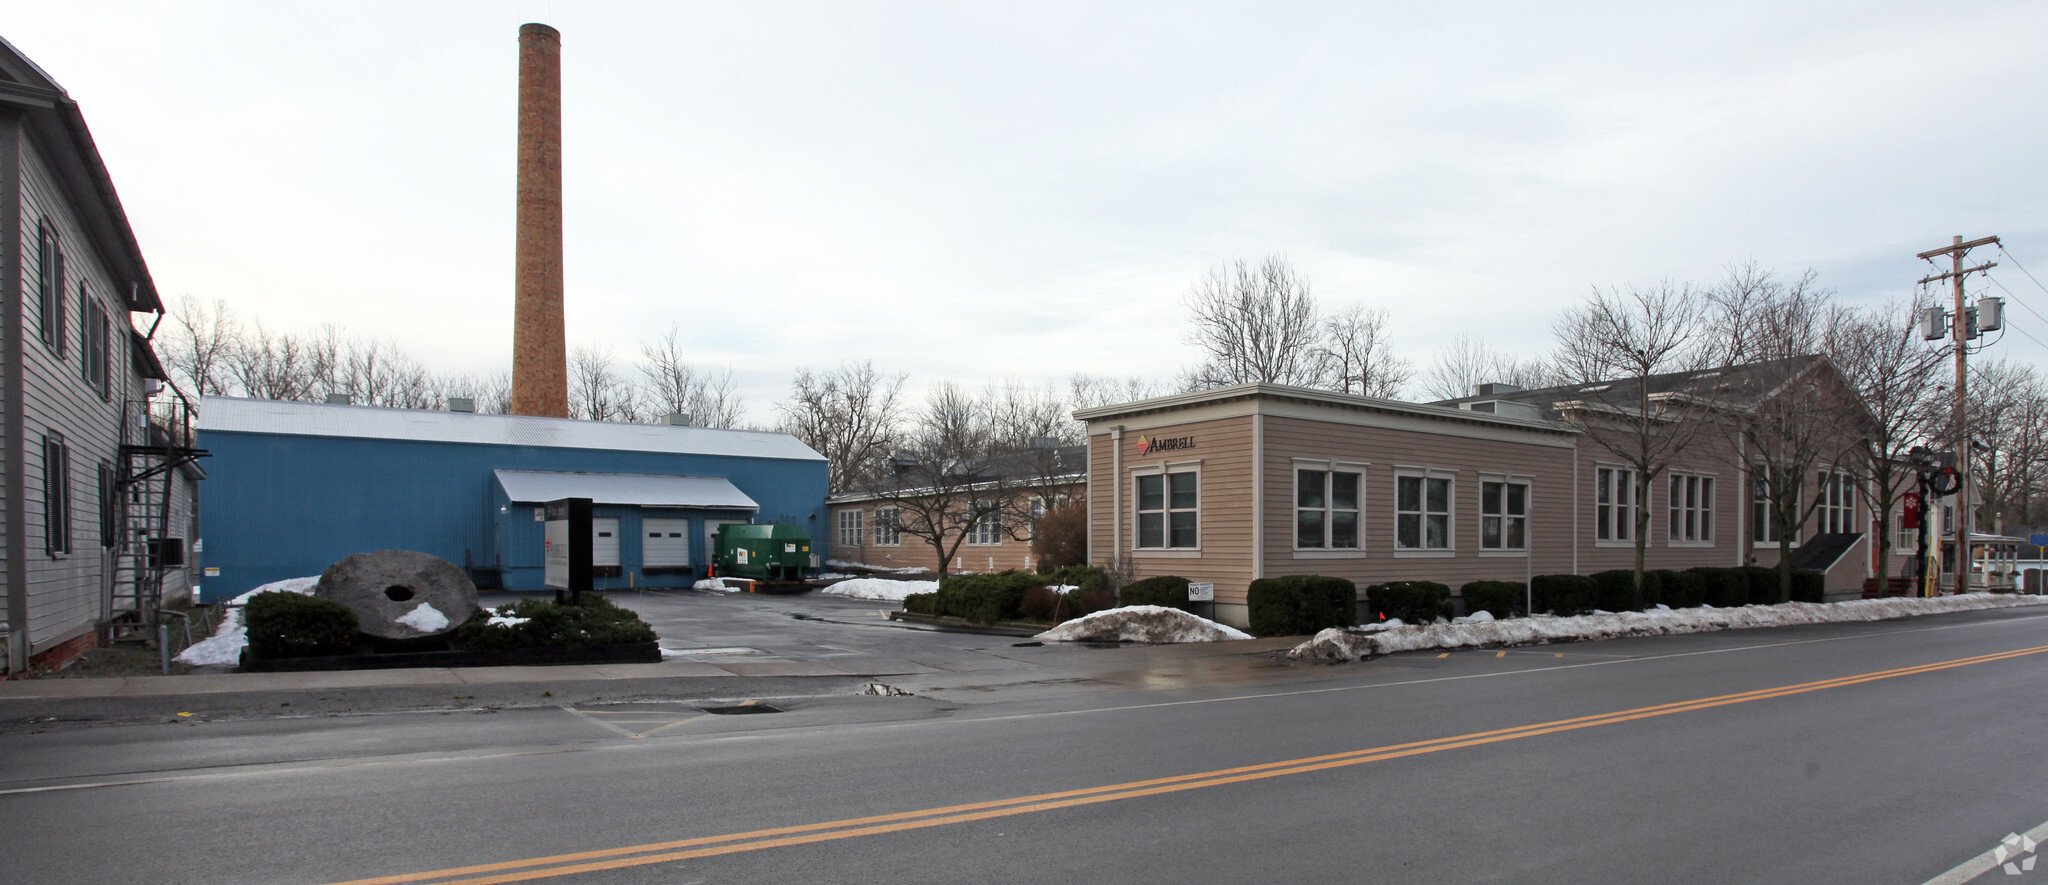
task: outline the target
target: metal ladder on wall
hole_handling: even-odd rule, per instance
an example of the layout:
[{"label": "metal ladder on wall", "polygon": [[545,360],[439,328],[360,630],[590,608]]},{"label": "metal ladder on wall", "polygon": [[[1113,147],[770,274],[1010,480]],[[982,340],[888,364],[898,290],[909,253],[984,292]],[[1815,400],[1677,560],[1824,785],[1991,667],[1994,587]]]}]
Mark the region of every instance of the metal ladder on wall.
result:
[{"label": "metal ladder on wall", "polygon": [[146,641],[154,638],[160,619],[165,572],[183,565],[183,549],[169,550],[165,540],[173,536],[170,525],[177,470],[207,454],[197,448],[192,427],[192,405],[176,387],[167,387],[168,398],[127,402],[124,407],[122,461],[115,487],[115,522],[111,527],[119,536],[111,594],[108,602],[110,637],[113,641]]}]

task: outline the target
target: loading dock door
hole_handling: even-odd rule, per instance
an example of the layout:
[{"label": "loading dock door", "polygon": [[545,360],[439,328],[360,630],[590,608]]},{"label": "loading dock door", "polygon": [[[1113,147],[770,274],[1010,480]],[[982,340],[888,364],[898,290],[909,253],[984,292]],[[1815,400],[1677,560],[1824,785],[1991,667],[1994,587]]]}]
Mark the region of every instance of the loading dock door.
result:
[{"label": "loading dock door", "polygon": [[595,518],[591,520],[593,538],[592,545],[592,566],[596,568],[607,567],[617,568],[620,564],[619,518]]},{"label": "loading dock door", "polygon": [[716,540],[719,527],[730,524],[748,524],[749,520],[737,519],[712,519],[708,518],[703,521],[705,539],[703,554],[707,563],[715,561],[716,551]]},{"label": "loading dock door", "polygon": [[689,520],[672,518],[644,518],[642,522],[644,536],[642,550],[642,568],[684,568],[690,566],[690,551]]}]

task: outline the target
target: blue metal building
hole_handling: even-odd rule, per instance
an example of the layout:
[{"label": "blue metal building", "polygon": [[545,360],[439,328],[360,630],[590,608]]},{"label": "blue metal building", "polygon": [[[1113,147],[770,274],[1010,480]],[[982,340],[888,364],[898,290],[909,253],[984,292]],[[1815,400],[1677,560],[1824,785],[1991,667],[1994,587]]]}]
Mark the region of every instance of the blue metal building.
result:
[{"label": "blue metal building", "polygon": [[789,524],[804,527],[820,560],[827,553],[823,525],[828,472],[824,458],[788,434],[514,416],[211,397],[202,400],[198,444],[212,453],[199,507],[204,602],[225,600],[269,581],[316,574],[346,555],[383,548],[426,552],[467,568],[478,584],[520,591],[543,590],[540,503],[565,496],[592,498],[597,589],[689,586],[710,562],[709,536],[724,522]]}]

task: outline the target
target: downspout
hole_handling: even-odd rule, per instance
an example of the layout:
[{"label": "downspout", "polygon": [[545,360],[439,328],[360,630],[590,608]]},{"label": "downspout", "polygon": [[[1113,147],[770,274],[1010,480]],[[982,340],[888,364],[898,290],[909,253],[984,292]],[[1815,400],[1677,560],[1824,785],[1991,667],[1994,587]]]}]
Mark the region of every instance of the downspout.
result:
[{"label": "downspout", "polygon": [[1121,553],[1123,549],[1122,513],[1123,439],[1124,425],[1115,425],[1110,428],[1112,443],[1112,468],[1110,480],[1111,492],[1111,525],[1110,548],[1112,552],[1110,563],[1113,570],[1121,571],[1123,564]]},{"label": "downspout", "polygon": [[4,303],[4,313],[0,313],[0,335],[5,351],[4,389],[0,391],[0,400],[4,400],[4,415],[0,415],[0,428],[4,428],[4,439],[0,439],[0,459],[5,465],[0,482],[5,488],[6,608],[8,635],[5,651],[6,673],[19,673],[27,668],[29,648],[25,482],[24,298],[22,292],[21,204],[21,153],[22,121],[19,112],[0,109],[0,209],[0,289],[0,303]]}]

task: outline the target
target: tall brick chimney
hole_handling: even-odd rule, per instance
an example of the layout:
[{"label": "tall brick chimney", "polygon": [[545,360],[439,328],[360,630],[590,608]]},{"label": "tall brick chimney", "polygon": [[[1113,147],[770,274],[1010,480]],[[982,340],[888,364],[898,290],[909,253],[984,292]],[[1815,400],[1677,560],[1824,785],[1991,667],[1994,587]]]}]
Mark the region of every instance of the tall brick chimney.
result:
[{"label": "tall brick chimney", "polygon": [[515,302],[511,414],[568,418],[567,358],[564,327],[561,150],[560,34],[546,24],[528,23],[520,27]]}]

